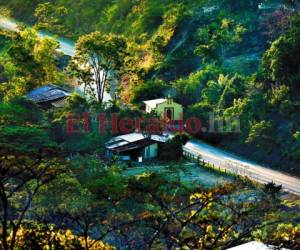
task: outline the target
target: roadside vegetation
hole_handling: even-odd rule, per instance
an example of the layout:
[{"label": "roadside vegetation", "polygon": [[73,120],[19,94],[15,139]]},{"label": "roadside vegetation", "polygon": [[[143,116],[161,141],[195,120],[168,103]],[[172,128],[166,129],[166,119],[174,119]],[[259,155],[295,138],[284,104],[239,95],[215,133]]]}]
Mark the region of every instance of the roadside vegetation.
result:
[{"label": "roadside vegetation", "polygon": [[[300,125],[299,106],[300,24],[299,3],[295,1],[265,1],[263,6],[273,6],[266,11],[259,7],[260,1],[202,0],[84,1],[4,1],[0,1],[0,14],[14,17],[32,26],[21,26],[18,33],[1,30],[0,39],[0,245],[4,250],[27,249],[225,249],[253,240],[291,249],[300,248],[299,199],[284,198],[281,188],[271,183],[264,186],[257,186],[247,181],[224,175],[225,180],[208,187],[197,182],[191,184],[188,178],[194,178],[193,173],[182,180],[181,172],[190,167],[182,159],[182,146],[189,138],[186,134],[178,135],[163,146],[157,164],[164,166],[164,171],[151,171],[151,165],[146,171],[132,174],[134,164],[120,162],[117,158],[107,159],[104,154],[104,144],[113,136],[109,131],[99,134],[96,119],[90,119],[90,132],[69,134],[67,121],[72,114],[118,113],[120,117],[134,118],[141,115],[142,101],[171,95],[177,102],[183,105],[186,117],[200,117],[203,126],[208,126],[209,113],[214,112],[214,123],[229,122],[225,132],[203,132],[193,136],[266,164],[271,167],[300,176]],[[71,94],[63,108],[43,110],[25,97],[27,92],[50,83],[58,85],[72,91],[77,84],[84,88],[83,95]],[[59,43],[51,38],[37,36],[40,30],[75,39],[77,50],[75,56],[69,59],[66,67],[62,67],[63,55],[58,51]],[[115,88],[115,95],[109,103],[103,103],[104,92]],[[235,133],[238,124],[228,121],[235,121],[237,116],[240,120],[241,132]],[[86,125],[74,118],[77,128],[82,128]]]},{"label": "roadside vegetation", "polygon": [[[236,124],[232,124],[227,129],[227,133],[201,133],[198,137],[259,162],[290,173],[300,175],[299,164],[299,106],[298,89],[299,61],[299,18],[297,1],[283,1],[276,0],[237,2],[229,0],[223,1],[216,0],[207,2],[199,0],[179,1],[82,1],[80,3],[67,1],[55,1],[51,4],[40,1],[33,2],[13,0],[8,2],[0,2],[3,14],[10,15],[33,25],[38,29],[46,30],[56,34],[71,37],[75,40],[85,34],[92,33],[79,39],[78,46],[83,48],[84,42],[96,35],[91,32],[97,30],[102,41],[118,36],[126,38],[128,53],[122,56],[115,54],[117,58],[123,60],[122,70],[117,63],[113,66],[119,80],[119,100],[131,105],[140,106],[141,100],[165,96],[171,93],[178,102],[184,105],[186,116],[197,115],[206,124],[208,120],[208,113],[213,111],[216,124],[220,121],[229,122],[237,116],[241,122],[241,133],[234,133]],[[81,74],[80,80],[90,83],[86,74]],[[102,86],[100,78],[98,84]],[[119,54],[123,52],[118,48]],[[73,72],[77,77],[79,73]],[[114,51],[110,46],[109,51]]]}]

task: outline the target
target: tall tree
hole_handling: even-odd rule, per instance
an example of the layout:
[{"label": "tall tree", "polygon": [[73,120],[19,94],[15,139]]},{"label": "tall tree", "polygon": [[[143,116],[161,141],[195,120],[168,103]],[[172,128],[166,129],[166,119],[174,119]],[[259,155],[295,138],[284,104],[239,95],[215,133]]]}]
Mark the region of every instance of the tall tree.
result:
[{"label": "tall tree", "polygon": [[36,87],[44,84],[55,83],[59,83],[63,81],[63,73],[58,70],[57,63],[57,59],[60,54],[57,50],[59,46],[58,42],[48,37],[43,38],[39,38],[37,32],[33,29],[24,29],[17,33],[7,33],[11,40],[11,45],[7,51],[7,52],[1,55],[1,64],[3,68],[3,75],[6,76],[6,82],[9,83],[1,86],[5,96],[10,96],[22,95]]},{"label": "tall tree", "polygon": [[276,84],[283,84],[290,85],[294,89],[300,89],[299,79],[300,81],[300,70],[299,66],[300,62],[300,22],[300,14],[296,14],[291,20],[291,24],[289,28],[285,34],[272,43],[271,47],[267,50],[263,57],[263,68],[267,79]]},{"label": "tall tree", "polygon": [[35,26],[36,29],[40,29],[49,31],[55,33],[53,34],[58,34],[62,35],[67,36],[70,34],[63,23],[64,18],[68,15],[68,10],[64,7],[57,7],[48,2],[40,4],[39,4],[35,10],[35,16],[37,19]]},{"label": "tall tree", "polygon": [[126,52],[127,44],[125,39],[121,36],[110,34],[103,34],[99,32],[93,32],[93,33],[80,37],[76,45],[76,53],[70,65],[70,70],[71,74],[79,79],[80,83],[84,85],[85,91],[94,95],[97,100],[101,103],[103,102],[104,94],[106,90],[115,79],[121,72],[125,57],[127,53]]},{"label": "tall tree", "polygon": [[33,199],[40,189],[42,187],[54,179],[62,171],[63,167],[62,161],[53,156],[53,151],[46,150],[36,153],[22,153],[5,150],[0,150],[0,219],[2,230],[0,235],[1,237],[1,244],[4,250],[11,250],[15,249],[16,240],[17,234],[25,218],[27,212],[31,206]]},{"label": "tall tree", "polygon": [[214,22],[207,26],[199,29],[197,34],[199,43],[194,52],[201,57],[205,61],[214,61],[221,62],[225,57],[227,52],[231,48],[237,43],[241,42],[243,33],[245,33],[245,29],[242,25],[224,17],[220,22]]}]

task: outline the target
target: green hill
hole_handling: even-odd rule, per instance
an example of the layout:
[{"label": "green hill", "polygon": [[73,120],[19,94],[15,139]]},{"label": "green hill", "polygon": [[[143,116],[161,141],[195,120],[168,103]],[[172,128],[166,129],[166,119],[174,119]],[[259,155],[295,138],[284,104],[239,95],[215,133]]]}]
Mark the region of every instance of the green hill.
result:
[{"label": "green hill", "polygon": [[[298,1],[270,1],[196,0],[144,0],[138,1],[116,0],[85,0],[79,1],[53,0],[53,7],[66,7],[67,13],[62,14],[63,34],[76,39],[80,36],[96,30],[106,33],[122,34],[128,39],[131,52],[131,63],[126,68],[129,81],[121,82],[124,88],[120,96],[124,102],[139,106],[145,92],[150,91],[154,97],[171,93],[177,101],[185,105],[185,116],[199,116],[202,120],[203,126],[208,126],[209,112],[214,112],[214,120],[216,124],[221,121],[227,125],[226,130],[202,133],[196,136],[260,162],[290,172],[300,174],[300,163],[299,90],[298,81],[300,73],[298,64],[299,60],[299,26]],[[28,1],[12,0],[8,2],[0,0],[3,12],[11,11],[12,16],[27,23],[33,24],[39,19],[34,16],[34,11],[43,1]],[[236,117],[240,118],[240,131],[236,133]]]}]

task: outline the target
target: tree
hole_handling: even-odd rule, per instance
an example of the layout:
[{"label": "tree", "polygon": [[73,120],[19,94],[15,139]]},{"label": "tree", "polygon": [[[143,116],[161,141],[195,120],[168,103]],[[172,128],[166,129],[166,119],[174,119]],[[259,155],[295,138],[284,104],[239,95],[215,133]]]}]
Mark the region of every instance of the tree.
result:
[{"label": "tree", "polygon": [[149,81],[132,86],[131,91],[131,97],[130,102],[134,104],[141,105],[142,101],[155,99],[160,98],[161,98],[166,95],[167,90],[170,88],[166,83],[160,80],[155,80],[153,81]]},{"label": "tree", "polygon": [[[46,225],[42,224],[32,221],[25,221],[19,231],[18,234],[15,246],[16,246],[16,249],[58,249],[65,250],[72,249],[81,250],[85,250],[85,244],[83,238],[75,234],[70,230],[64,230],[56,228],[53,224]],[[104,244],[101,240],[90,247],[89,250],[110,250],[115,249],[108,244]],[[90,238],[88,238],[88,242],[90,245],[93,240]]]},{"label": "tree", "polygon": [[4,102],[0,102],[0,117],[1,115],[0,124],[1,126],[6,125],[23,125],[24,127],[27,125],[41,125],[42,123],[43,116],[42,111],[38,108],[36,104],[22,97],[18,97],[14,98],[9,101]]},{"label": "tree", "polygon": [[187,134],[183,133],[178,133],[180,134],[175,135],[175,137],[171,140],[167,142],[161,146],[160,155],[159,154],[160,159],[167,161],[172,161],[179,160],[183,155],[183,148],[182,150],[183,145],[185,145],[190,138],[191,137]]},{"label": "tree", "polygon": [[229,19],[223,18],[219,24],[219,22],[215,22],[205,27],[199,28],[197,35],[199,43],[195,50],[196,54],[203,58],[204,61],[215,61],[219,62],[223,60],[225,56],[227,51],[235,44],[241,41],[241,37],[245,31],[245,28],[240,24],[238,24],[233,21]]},{"label": "tree", "polygon": [[[35,196],[34,203],[30,211],[31,217],[47,228],[53,229],[52,223],[59,229],[73,229],[82,240],[85,249],[91,249],[103,240],[114,239],[121,245],[133,249],[187,248],[194,249],[221,249],[230,247],[252,238],[251,232],[261,229],[272,223],[277,223],[277,218],[273,220],[270,216],[281,205],[273,199],[267,202],[266,193],[261,190],[254,190],[237,181],[233,184],[225,184],[208,190],[197,187],[186,187],[180,182],[180,178],[173,178],[172,171],[167,176],[165,172],[151,173],[145,173],[130,177],[120,171],[120,166],[107,166],[94,156],[79,156],[74,158],[68,173],[63,174],[41,189],[38,196]],[[255,192],[255,200],[253,200],[253,192]]]},{"label": "tree", "polygon": [[63,21],[66,17],[68,13],[68,10],[64,7],[57,7],[48,2],[45,3],[39,4],[35,10],[34,14],[37,19],[36,23],[34,27],[38,30],[45,30],[53,33],[54,34],[68,36],[69,34],[64,24],[63,25]]},{"label": "tree", "polygon": [[54,147],[58,145],[50,138],[48,131],[44,129],[45,124],[43,122],[44,117],[41,112],[36,105],[32,102],[23,98],[19,97],[13,99],[8,102],[4,102],[0,103],[0,113],[1,117],[0,124],[0,148],[5,148],[14,152],[26,153],[30,152],[33,153],[38,151],[44,148]]},{"label": "tree", "polygon": [[256,123],[251,126],[248,138],[246,139],[246,143],[255,143],[257,147],[263,148],[266,149],[264,150],[269,149],[270,151],[271,147],[267,147],[265,146],[271,143],[274,144],[272,122],[263,120],[264,121],[258,122]]},{"label": "tree", "polygon": [[80,37],[76,45],[76,53],[70,65],[70,73],[79,79],[80,83],[84,85],[84,89],[90,93],[95,95],[96,99],[101,103],[103,102],[104,93],[116,79],[115,79],[121,72],[126,54],[126,47],[127,49],[126,40],[121,36],[110,34],[106,35],[99,32],[94,32]]},{"label": "tree", "polygon": [[287,9],[278,9],[280,10],[276,10],[272,13],[265,14],[264,17],[265,19],[262,25],[268,30],[264,33],[272,40],[277,39],[279,36],[284,35],[285,31],[288,29],[292,15],[291,11]]},{"label": "tree", "polygon": [[174,5],[170,5],[170,9],[165,12],[163,17],[163,21],[161,25],[159,26],[157,30],[153,35],[151,39],[148,43],[149,44],[149,48],[154,55],[157,59],[161,59],[163,53],[166,46],[167,46],[174,35],[177,26],[182,19],[183,13],[185,12],[184,5],[182,4],[177,4],[175,3]]},{"label": "tree", "polygon": [[0,113],[1,115],[0,126],[0,206],[1,240],[3,249],[7,250],[9,249],[13,250],[16,243],[17,234],[31,206],[34,198],[42,187],[51,181],[64,170],[65,161],[60,156],[56,143],[51,140],[46,130],[43,129],[43,116],[41,112],[34,103],[23,98],[18,97],[6,102],[0,102]]},{"label": "tree", "polygon": [[245,79],[241,76],[237,75],[237,74],[232,77],[228,75],[224,76],[223,74],[220,74],[217,81],[208,81],[206,85],[201,94],[202,98],[202,102],[209,104],[218,112],[223,109],[231,106],[234,100],[242,96],[240,93],[244,91],[245,85]]},{"label": "tree", "polygon": [[127,178],[121,175],[119,168],[116,166],[105,166],[98,158],[89,155],[83,156],[78,156],[74,157],[70,166],[70,173],[62,175],[51,183],[43,188],[35,201],[36,207],[32,208],[37,220],[46,225],[54,223],[60,228],[72,228],[83,238],[85,249],[87,250],[91,249],[110,233],[118,233],[118,229],[125,225],[113,218],[112,213],[117,215],[123,212],[115,213],[114,209],[119,201],[127,198]]},{"label": "tree", "polygon": [[[54,224],[56,228],[64,229],[73,229],[83,240],[83,249],[89,250],[100,241],[102,234],[95,234],[100,230],[101,221],[105,219],[105,214],[104,210],[106,201],[101,201],[96,198],[96,195],[93,194],[72,175],[70,173],[61,175],[48,185],[42,188],[38,196],[36,196],[34,202],[35,206],[30,211],[34,219],[47,228],[51,228],[51,225]],[[89,237],[94,232],[93,239]]]},{"label": "tree", "polygon": [[265,95],[263,91],[263,87],[262,83],[256,82],[252,80],[247,82],[246,91],[246,96],[239,98],[233,100],[233,104],[229,107],[225,109],[222,115],[223,119],[227,121],[232,121],[239,117],[240,125],[243,129],[242,138],[245,136],[248,137],[249,131],[251,126],[258,120],[262,120],[266,117],[267,109],[266,99]]},{"label": "tree", "polygon": [[9,18],[13,15],[11,15],[11,10],[9,8],[2,6],[0,8],[0,15],[5,17]]},{"label": "tree", "polygon": [[[261,223],[266,217],[276,209],[269,204],[265,202],[264,194],[257,195],[254,202],[247,198],[242,201],[231,194],[242,192],[238,183],[221,186],[210,190],[195,189],[191,190],[174,181],[168,176],[164,177],[158,174],[151,175],[144,175],[130,181],[129,186],[132,193],[137,198],[138,204],[145,204],[144,211],[139,216],[142,220],[138,221],[134,226],[139,225],[144,228],[140,243],[138,247],[145,249],[162,249],[166,248],[171,249],[176,248],[185,249],[226,249],[236,245],[251,237],[251,232],[262,228],[269,224],[277,223],[271,219],[265,224]],[[131,248],[137,247],[134,240],[128,235],[129,242],[132,242]],[[135,229],[130,225],[125,232],[131,232]]]},{"label": "tree", "polygon": [[269,195],[273,197],[275,197],[277,193],[278,194],[282,189],[282,185],[277,185],[273,182],[269,182],[271,183],[264,184],[264,192]]},{"label": "tree", "polygon": [[[63,170],[64,163],[53,155],[58,154],[52,150],[46,150],[35,153],[19,153],[9,150],[4,150],[2,149],[0,153],[0,217],[2,228],[1,236],[2,244],[4,250],[11,250],[15,249],[17,233],[20,228],[28,210],[31,207],[33,199],[41,188],[59,175]],[[10,239],[8,242],[8,236]]]},{"label": "tree", "polygon": [[2,57],[1,65],[3,66],[4,73],[7,77],[6,84],[2,85],[3,95],[14,96],[19,95],[23,95],[27,92],[35,88],[44,84],[55,83],[61,83],[64,77],[62,72],[59,71],[57,67],[57,58],[60,54],[57,50],[59,46],[58,42],[48,37],[43,38],[39,38],[37,32],[33,29],[24,29],[17,33],[12,33],[9,35],[11,39],[11,45],[7,51]]},{"label": "tree", "polygon": [[300,19],[300,14],[296,14],[291,20],[291,24],[289,28],[285,34],[272,43],[271,47],[267,50],[263,57],[263,64],[262,64],[265,74],[266,79],[276,84],[283,84],[290,85],[294,89],[299,89],[300,85],[299,86],[300,73],[299,69],[300,59]]},{"label": "tree", "polygon": [[175,99],[180,103],[184,105],[192,105],[201,100],[201,92],[206,85],[208,81],[213,80],[217,80],[217,77],[220,73],[220,68],[219,68],[214,64],[209,64],[205,66],[204,67],[204,68],[200,70],[190,74],[187,78],[181,78],[176,80],[173,84],[174,87],[176,91],[176,95]]}]

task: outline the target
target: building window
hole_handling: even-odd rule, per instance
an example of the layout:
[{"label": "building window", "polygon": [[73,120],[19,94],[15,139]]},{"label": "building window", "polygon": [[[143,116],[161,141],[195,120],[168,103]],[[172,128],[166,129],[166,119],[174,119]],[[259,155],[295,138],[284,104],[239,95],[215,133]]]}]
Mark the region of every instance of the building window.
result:
[{"label": "building window", "polygon": [[174,108],[165,108],[164,115],[167,119],[172,120],[174,120]]}]

